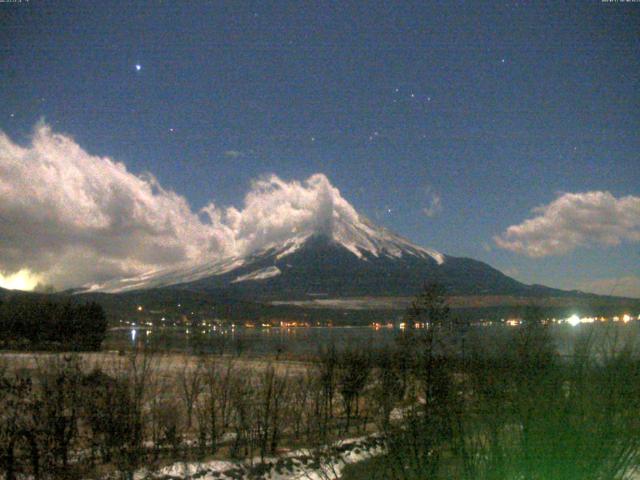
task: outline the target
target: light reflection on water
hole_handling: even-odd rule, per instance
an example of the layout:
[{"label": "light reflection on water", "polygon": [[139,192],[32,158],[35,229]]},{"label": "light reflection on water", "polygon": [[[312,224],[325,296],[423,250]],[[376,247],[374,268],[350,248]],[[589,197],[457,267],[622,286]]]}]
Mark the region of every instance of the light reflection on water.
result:
[{"label": "light reflection on water", "polygon": [[[339,349],[348,346],[366,348],[366,349],[391,345],[400,333],[398,329],[375,329],[367,326],[333,327],[262,328],[234,328],[198,329],[179,327],[144,328],[140,327],[111,329],[102,348],[110,350],[130,349],[134,344],[143,345],[160,350],[259,355],[267,354],[306,355],[315,355],[322,349],[332,345]],[[619,323],[568,325],[556,325],[549,327],[553,340],[560,355],[568,355],[572,353],[577,340],[590,340],[599,347],[620,349],[625,343],[637,347],[639,343],[640,321],[626,324]],[[469,327],[464,335],[459,335],[460,344],[469,351],[479,347],[486,351],[503,348],[520,328],[501,325]]]}]

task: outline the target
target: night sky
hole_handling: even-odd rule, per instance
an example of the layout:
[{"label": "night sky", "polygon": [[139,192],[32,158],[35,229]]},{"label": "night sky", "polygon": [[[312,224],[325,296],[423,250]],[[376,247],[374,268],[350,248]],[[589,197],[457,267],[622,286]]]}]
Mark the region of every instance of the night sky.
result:
[{"label": "night sky", "polygon": [[[321,172],[360,213],[419,244],[450,254],[480,259],[527,283],[640,296],[640,3],[562,2],[414,2],[258,2],[24,2],[0,4],[0,127],[12,144],[28,148],[38,124],[71,138],[88,154],[121,162],[136,176],[150,171],[162,187],[184,197],[195,213],[210,202],[241,207],[253,180],[265,174],[301,181]],[[23,267],[36,271],[38,266],[18,265],[14,246],[0,245],[0,271],[6,276]],[[18,228],[0,208],[0,236],[14,234]],[[7,202],[10,194],[0,180],[0,199]],[[538,216],[542,227],[522,223]],[[511,225],[519,229],[511,238],[505,233]]]}]

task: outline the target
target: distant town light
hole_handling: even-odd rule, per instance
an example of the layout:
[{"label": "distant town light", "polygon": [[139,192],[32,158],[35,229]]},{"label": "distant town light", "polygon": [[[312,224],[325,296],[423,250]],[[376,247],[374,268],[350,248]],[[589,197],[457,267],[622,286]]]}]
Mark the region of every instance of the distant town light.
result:
[{"label": "distant town light", "polygon": [[622,318],[622,319],[624,323],[628,323],[631,319],[630,315],[626,314],[624,314]]},{"label": "distant town light", "polygon": [[138,306],[137,309],[139,312],[143,311],[143,307],[142,306]]},{"label": "distant town light", "polygon": [[136,335],[136,331],[135,329],[131,329],[131,338],[132,342],[135,342]]},{"label": "distant town light", "polygon": [[570,325],[575,327],[576,326],[580,323],[580,319],[576,314],[572,315],[566,320]]}]

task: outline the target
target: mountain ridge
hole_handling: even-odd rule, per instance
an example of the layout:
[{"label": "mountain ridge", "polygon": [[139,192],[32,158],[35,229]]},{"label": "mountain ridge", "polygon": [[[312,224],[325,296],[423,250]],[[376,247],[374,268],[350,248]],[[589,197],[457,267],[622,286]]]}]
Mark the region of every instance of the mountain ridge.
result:
[{"label": "mountain ridge", "polygon": [[186,265],[147,272],[136,276],[86,286],[77,293],[124,293],[157,289],[188,290],[255,301],[273,301],[355,297],[412,296],[418,293],[426,281],[442,283],[451,295],[471,295],[552,296],[582,295],[578,292],[570,292],[541,285],[527,285],[508,276],[488,264],[471,258],[450,256],[416,244],[384,227],[378,226],[356,211],[324,177],[314,177],[314,216],[295,213],[306,210],[294,210],[276,222],[271,216],[268,230],[260,226],[261,216],[251,226],[252,235],[244,235],[245,243],[231,254]]},{"label": "mountain ridge", "polygon": [[[450,256],[416,246],[398,236],[386,233],[387,244],[378,243],[371,249],[358,249],[357,253],[353,251],[353,243],[347,244],[324,233],[295,237],[278,248],[271,247],[244,257],[229,258],[183,269],[152,273],[124,281],[120,280],[97,289],[87,289],[84,293],[98,292],[119,293],[156,288],[172,288],[231,295],[238,298],[254,298],[266,300],[289,300],[313,297],[400,296],[415,295],[426,281],[436,281],[443,284],[453,295],[474,295],[491,294],[514,295],[563,295],[564,291],[542,286],[528,286],[509,277],[486,263],[468,258]],[[390,243],[392,250],[386,249]]]}]

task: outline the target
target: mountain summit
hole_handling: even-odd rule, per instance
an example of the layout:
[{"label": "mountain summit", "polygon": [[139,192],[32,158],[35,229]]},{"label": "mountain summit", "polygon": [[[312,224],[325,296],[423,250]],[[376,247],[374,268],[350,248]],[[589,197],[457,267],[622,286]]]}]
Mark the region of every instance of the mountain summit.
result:
[{"label": "mountain summit", "polygon": [[[364,296],[399,296],[414,295],[426,281],[437,281],[447,286],[452,294],[530,294],[541,289],[551,292],[543,287],[530,287],[514,280],[486,264],[472,259],[452,257],[417,245],[385,228],[376,225],[355,210],[321,174],[310,178],[300,191],[286,194],[287,203],[274,202],[283,188],[290,188],[290,184],[279,184],[273,179],[264,185],[272,190],[267,198],[272,203],[264,205],[264,197],[247,198],[245,210],[226,213],[230,217],[236,216],[234,230],[242,232],[242,241],[236,242],[237,253],[176,268],[158,270],[133,277],[87,287],[84,291],[118,293],[137,290],[168,287],[216,293],[224,292],[238,297],[287,300],[304,298]],[[259,208],[251,204],[261,200]]]}]

